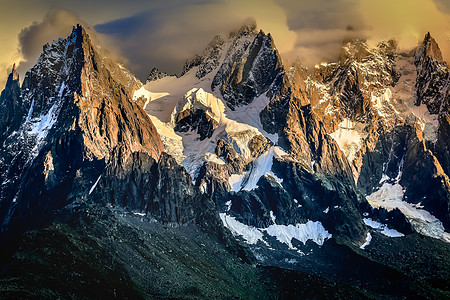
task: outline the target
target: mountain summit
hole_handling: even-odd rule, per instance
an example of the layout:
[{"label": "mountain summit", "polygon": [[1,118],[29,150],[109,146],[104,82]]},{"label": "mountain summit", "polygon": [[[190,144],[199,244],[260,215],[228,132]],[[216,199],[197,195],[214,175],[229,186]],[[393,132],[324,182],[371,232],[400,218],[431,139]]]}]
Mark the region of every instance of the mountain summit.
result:
[{"label": "mountain summit", "polygon": [[5,91],[2,95],[2,108],[12,117],[3,119],[6,136],[0,154],[1,185],[0,192],[2,196],[0,213],[2,220],[3,237],[23,231],[51,221],[57,211],[84,194],[88,196],[89,188],[102,172],[102,167],[111,164],[122,165],[135,152],[142,152],[157,160],[163,150],[160,138],[147,115],[131,99],[133,91],[140,86],[139,82],[121,66],[98,54],[84,29],[78,25],[67,39],[60,39],[46,46],[36,65],[26,73],[21,89],[14,72],[10,75]]}]

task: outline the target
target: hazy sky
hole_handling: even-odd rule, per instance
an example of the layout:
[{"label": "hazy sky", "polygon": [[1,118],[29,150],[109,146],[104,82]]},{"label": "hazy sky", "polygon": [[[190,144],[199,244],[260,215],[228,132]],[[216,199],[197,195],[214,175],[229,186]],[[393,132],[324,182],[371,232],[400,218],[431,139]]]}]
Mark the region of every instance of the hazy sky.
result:
[{"label": "hazy sky", "polygon": [[398,40],[401,48],[406,49],[416,46],[428,31],[436,38],[447,62],[450,57],[450,0],[253,0],[127,0],[0,0],[0,34],[2,38],[0,45],[0,83],[2,87],[13,62],[20,63],[19,68],[21,75],[34,64],[45,43],[68,35],[73,25],[81,23],[96,30],[104,46],[121,58],[128,68],[143,80],[154,65],[166,72],[179,72],[184,61],[196,53],[201,52],[207,43],[217,34],[227,35],[231,31],[236,29],[249,18],[254,18],[261,29],[272,34],[277,47],[285,58],[291,62],[297,57],[306,65],[313,65],[323,60],[329,60],[336,57],[347,26],[351,25],[365,34],[371,43],[393,37]]}]

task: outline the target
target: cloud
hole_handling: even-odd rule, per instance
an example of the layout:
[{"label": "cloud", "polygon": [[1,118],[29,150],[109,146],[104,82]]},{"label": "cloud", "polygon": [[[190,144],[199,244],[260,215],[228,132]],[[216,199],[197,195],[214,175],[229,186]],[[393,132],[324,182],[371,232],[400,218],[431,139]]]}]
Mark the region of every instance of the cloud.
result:
[{"label": "cloud", "polygon": [[201,52],[210,40],[217,34],[228,36],[229,32],[238,29],[244,21],[250,17],[256,19],[260,28],[273,34],[276,38],[278,48],[282,51],[291,51],[295,44],[295,33],[289,29],[283,9],[272,0],[255,0],[245,1],[231,0],[229,1],[209,1],[208,3],[190,4],[186,1],[174,6],[159,7],[125,18],[95,26],[96,30],[117,40],[122,50],[122,54],[128,58],[130,62],[129,68],[141,79],[145,79],[153,65],[169,73],[179,73],[184,62],[196,54]]},{"label": "cloud", "polygon": [[186,59],[202,51],[209,41],[217,34],[227,36],[229,32],[237,29],[249,17],[254,18],[260,28],[274,37],[275,43],[284,58],[291,62],[298,57],[305,65],[310,66],[324,60],[333,60],[337,58],[342,41],[347,33],[345,29],[349,24],[366,36],[372,45],[381,40],[394,37],[398,40],[400,49],[410,49],[423,39],[428,30],[437,41],[446,59],[450,59],[450,3],[446,0],[321,0],[309,1],[287,0],[175,0],[171,1],[161,0],[148,1],[144,0],[130,0],[126,2],[119,0],[77,0],[38,0],[34,1],[16,0],[8,9],[17,8],[18,18],[12,18],[13,13],[0,12],[2,19],[10,20],[11,28],[32,19],[56,4],[66,9],[50,9],[43,19],[23,29],[19,36],[19,53],[14,55],[10,50],[13,44],[6,27],[0,28],[5,41],[4,46],[0,45],[0,76],[15,62],[23,60],[18,69],[21,75],[34,64],[42,50],[42,45],[60,37],[66,37],[75,23],[85,23],[80,19],[86,20],[91,24],[100,23],[93,27],[102,34],[95,34],[92,29],[89,34],[97,39],[141,79],[145,79],[153,65],[167,72],[178,73]]},{"label": "cloud", "polygon": [[278,0],[278,4],[282,7],[286,15],[289,28],[296,33],[295,45],[292,50],[283,54],[291,61],[298,58],[304,66],[310,67],[322,61],[331,61],[337,59],[344,37],[349,33],[345,30],[349,24],[357,30],[362,30],[368,27],[362,18],[358,8],[359,1],[355,0],[338,0],[332,1],[326,0],[304,1],[288,1]]},{"label": "cloud", "polygon": [[22,56],[23,60],[18,67],[18,71],[22,78],[24,73],[33,66],[40,55],[44,44],[53,42],[52,41],[62,37],[66,37],[70,34],[73,27],[76,23],[85,24],[78,16],[66,10],[54,8],[49,11],[41,22],[35,22],[21,31],[18,37],[19,41],[19,52]]},{"label": "cloud", "polygon": [[448,15],[450,11],[450,3],[446,0],[379,0],[375,1],[369,0],[342,0],[330,1],[326,0],[306,1],[290,1],[278,0],[279,4],[285,11],[290,29],[296,33],[296,42],[295,47],[291,52],[284,54],[291,60],[297,57],[307,66],[311,66],[321,61],[336,60],[343,40],[347,33],[345,29],[349,24],[367,38],[369,44],[373,46],[380,41],[395,38],[399,43],[400,50],[410,50],[423,40],[425,34],[428,30],[438,42],[444,56],[448,60],[450,56],[450,19]]},{"label": "cloud", "polygon": [[117,61],[123,63],[128,63],[127,59],[118,54],[118,50],[115,46],[115,42],[108,37],[98,34],[85,22],[73,13],[63,9],[54,8],[49,11],[41,22],[35,22],[21,31],[18,37],[19,41],[19,52],[23,57],[17,69],[22,78],[26,71],[34,65],[42,52],[43,45],[51,42],[60,38],[66,38],[71,32],[74,25],[81,24],[85,29],[96,45],[101,45],[106,52]]},{"label": "cloud", "polygon": [[258,26],[266,32],[270,32],[274,38],[276,46],[287,61],[292,61],[298,58],[307,66],[311,66],[322,61],[331,61],[337,58],[344,38],[348,33],[345,28],[350,25],[366,36],[371,44],[394,37],[399,40],[401,49],[412,49],[423,37],[429,29],[439,43],[445,57],[450,57],[448,41],[450,26],[448,16],[436,7],[445,5],[445,0],[381,0],[377,1],[367,0],[325,0],[307,1],[285,0],[240,1],[234,0],[216,0],[205,2],[180,1],[173,5],[160,4],[148,10],[129,17],[120,19],[95,26],[96,30],[116,40],[122,54],[129,59],[129,67],[139,78],[144,79],[151,68],[155,66],[167,72],[178,73],[185,60],[202,51],[208,42],[217,34],[226,35],[237,28],[249,17],[256,19]]},{"label": "cloud", "polygon": [[434,0],[436,7],[441,11],[447,14],[450,14],[450,2],[447,0]]},{"label": "cloud", "polygon": [[417,46],[418,42],[422,41],[426,33],[429,31],[439,44],[444,56],[448,60],[450,57],[450,44],[448,40],[450,36],[450,17],[436,6],[436,1],[430,0],[398,0],[394,1],[386,0],[379,0],[375,1],[363,0],[360,5],[360,12],[366,23],[370,25],[371,29],[366,32],[373,43],[382,39],[393,37],[399,41],[400,48],[407,49]]}]

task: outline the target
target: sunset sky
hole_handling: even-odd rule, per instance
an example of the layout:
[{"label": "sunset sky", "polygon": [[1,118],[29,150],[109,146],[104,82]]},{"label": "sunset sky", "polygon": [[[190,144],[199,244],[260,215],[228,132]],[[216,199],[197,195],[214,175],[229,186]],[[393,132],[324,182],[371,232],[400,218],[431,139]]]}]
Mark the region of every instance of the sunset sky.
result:
[{"label": "sunset sky", "polygon": [[81,23],[94,29],[105,47],[120,58],[130,70],[143,80],[154,65],[166,72],[179,73],[184,61],[202,50],[216,34],[226,35],[250,18],[255,19],[259,28],[271,33],[279,50],[286,60],[291,61],[298,58],[308,67],[325,60],[333,60],[336,56],[348,25],[363,33],[371,44],[393,37],[398,40],[401,49],[408,50],[417,45],[428,31],[435,37],[447,62],[450,57],[450,0],[338,0],[334,1],[324,0],[309,1],[303,0],[251,0],[247,1],[229,0],[177,0],[173,1],[119,0],[0,0],[2,7],[0,15],[2,43],[0,43],[0,83],[2,88],[13,63],[18,63],[21,76],[35,63],[45,43],[69,34],[73,25]]}]

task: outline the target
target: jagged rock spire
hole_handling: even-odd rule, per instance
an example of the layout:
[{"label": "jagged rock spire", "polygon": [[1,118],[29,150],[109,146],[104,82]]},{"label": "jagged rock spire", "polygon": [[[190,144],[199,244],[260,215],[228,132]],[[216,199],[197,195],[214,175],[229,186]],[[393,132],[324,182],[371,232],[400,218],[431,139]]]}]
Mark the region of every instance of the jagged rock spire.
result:
[{"label": "jagged rock spire", "polygon": [[435,60],[442,62],[443,60],[442,53],[437,43],[433,37],[431,35],[429,31],[425,36],[423,41],[416,52],[416,60],[417,60],[424,57],[422,56],[426,56],[434,59]]},{"label": "jagged rock spire", "polygon": [[12,80],[17,81],[19,80],[19,75],[16,69],[16,66],[14,62],[12,69],[12,70],[8,78],[8,80]]},{"label": "jagged rock spire", "polygon": [[146,80],[147,84],[149,82],[155,81],[159,79],[161,79],[168,76],[174,76],[165,72],[160,71],[158,68],[154,67],[153,67]]},{"label": "jagged rock spire", "polygon": [[441,61],[443,60],[441,51],[437,43],[433,37],[431,36],[430,32],[428,32],[425,37],[424,42],[423,42],[426,47],[426,53],[427,55],[432,57],[437,60]]},{"label": "jagged rock spire", "polygon": [[422,103],[426,104],[428,109],[432,114],[436,114],[446,107],[444,98],[446,98],[445,94],[447,90],[446,85],[448,81],[448,65],[443,59],[439,46],[428,31],[423,41],[416,51],[414,64],[415,63],[417,70],[416,93],[416,104],[419,105]]},{"label": "jagged rock spire", "polygon": [[[8,182],[0,187],[0,219],[9,221],[2,223],[2,230],[7,233],[0,235],[0,242],[23,231],[52,220],[54,213],[78,197],[84,199],[91,194],[90,190],[106,166],[119,169],[126,166],[143,164],[143,160],[147,160],[146,171],[150,170],[149,166],[157,161],[164,149],[156,129],[147,115],[132,99],[133,92],[143,85],[116,62],[99,51],[83,27],[77,25],[67,39],[60,39],[46,45],[35,66],[28,71],[21,89],[15,79],[19,77],[14,66],[4,93],[0,97],[0,145],[4,143],[10,147],[0,147],[0,183]],[[133,159],[137,152],[144,158],[137,160]],[[39,190],[39,195],[30,196],[35,190]]]}]

